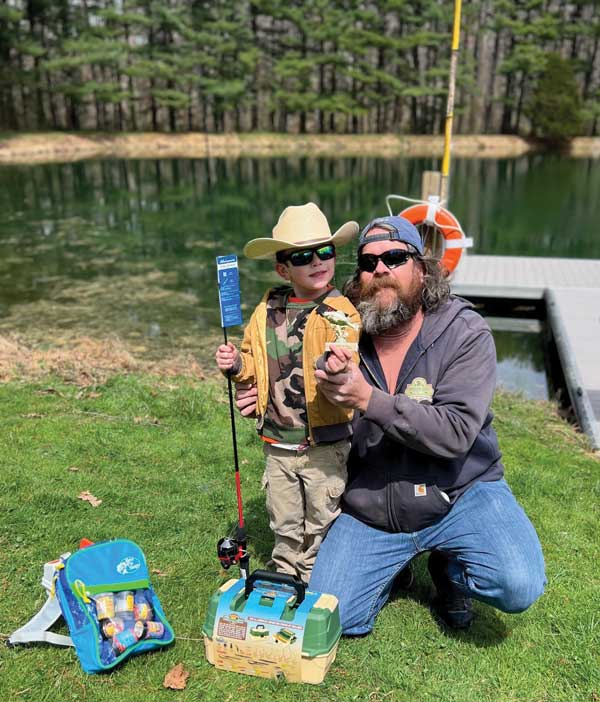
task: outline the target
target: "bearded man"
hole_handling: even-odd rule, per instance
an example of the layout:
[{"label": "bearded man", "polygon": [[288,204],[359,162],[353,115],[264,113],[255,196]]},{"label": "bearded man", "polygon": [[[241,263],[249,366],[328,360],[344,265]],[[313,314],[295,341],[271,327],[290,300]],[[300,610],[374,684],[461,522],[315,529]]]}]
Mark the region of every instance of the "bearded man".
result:
[{"label": "bearded man", "polygon": [[359,240],[357,272],[344,291],[358,309],[364,327],[360,342],[360,368],[342,348],[335,349],[338,373],[316,370],[320,389],[332,403],[356,409],[343,512],[331,528],[320,549],[310,582],[311,589],[338,596],[343,632],[349,635],[367,634],[390,594],[395,578],[416,555],[430,551],[428,566],[435,588],[434,611],[451,628],[467,629],[473,617],[471,597],[507,612],[523,612],[542,594],[545,583],[543,554],[535,530],[503,479],[503,468],[490,408],[495,386],[496,354],[490,328],[468,302],[452,295],[436,260],[425,258],[419,231],[406,220],[395,216],[376,219],[364,228]]}]

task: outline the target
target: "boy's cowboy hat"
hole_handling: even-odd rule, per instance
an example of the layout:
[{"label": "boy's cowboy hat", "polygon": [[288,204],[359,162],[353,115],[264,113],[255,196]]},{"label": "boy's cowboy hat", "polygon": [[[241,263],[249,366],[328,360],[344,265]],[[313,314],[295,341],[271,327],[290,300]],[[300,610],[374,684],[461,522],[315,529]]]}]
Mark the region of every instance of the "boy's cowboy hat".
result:
[{"label": "boy's cowboy hat", "polygon": [[347,243],[359,232],[359,224],[354,221],[345,222],[332,236],[328,222],[326,217],[316,204],[311,202],[301,206],[289,206],[282,212],[270,238],[257,238],[248,242],[244,248],[244,253],[248,258],[261,259],[267,258],[279,251],[296,248],[303,249],[328,243],[336,245],[342,245]]}]

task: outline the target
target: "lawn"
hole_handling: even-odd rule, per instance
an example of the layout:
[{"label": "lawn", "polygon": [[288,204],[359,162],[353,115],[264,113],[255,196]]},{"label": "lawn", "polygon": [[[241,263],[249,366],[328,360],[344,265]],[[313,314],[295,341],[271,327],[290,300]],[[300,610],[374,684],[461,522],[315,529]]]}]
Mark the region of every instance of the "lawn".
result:
[{"label": "lawn", "polygon": [[[0,491],[0,631],[3,638],[29,618],[43,602],[42,563],[65,551],[76,549],[81,536],[96,540],[126,537],[138,542],[147,555],[155,588],[178,637],[174,646],[161,652],[134,658],[110,675],[86,676],[72,651],[43,645],[10,649],[0,645],[0,700],[103,700],[114,702],[160,700],[367,700],[506,701],[517,700],[600,700],[600,642],[598,505],[600,496],[599,463],[584,439],[558,417],[552,406],[499,393],[495,401],[496,421],[509,482],[539,531],[547,562],[548,591],[526,614],[508,616],[476,603],[476,621],[468,633],[452,634],[440,629],[428,608],[430,585],[423,557],[417,563],[416,584],[385,607],[371,636],[341,640],[335,664],[321,686],[297,685],[216,671],[205,660],[200,631],[209,597],[226,578],[214,554],[217,540],[231,531],[236,514],[228,407],[224,385],[215,381],[167,380],[140,375],[116,376],[97,387],[83,389],[57,381],[0,384],[0,444],[2,472]],[[272,544],[260,486],[262,453],[250,421],[238,420],[238,434],[243,486],[253,568],[265,566]],[[161,683],[168,670],[180,661],[191,674],[185,691],[164,690]],[[98,508],[76,498],[85,489],[103,501]]]}]

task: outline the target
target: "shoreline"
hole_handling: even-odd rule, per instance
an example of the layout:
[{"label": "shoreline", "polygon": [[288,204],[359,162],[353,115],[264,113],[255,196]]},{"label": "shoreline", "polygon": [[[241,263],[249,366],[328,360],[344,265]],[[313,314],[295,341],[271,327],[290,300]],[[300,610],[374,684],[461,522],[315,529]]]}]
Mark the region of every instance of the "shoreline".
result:
[{"label": "shoreline", "polygon": [[[385,158],[406,157],[442,157],[444,136],[410,135],[297,135],[275,134],[206,134],[202,133],[170,134],[154,133],[120,134],[48,132],[0,135],[0,165],[15,165],[72,162],[88,159],[115,158],[139,159],[174,158],[225,158],[293,156],[302,157],[346,157],[369,156]],[[452,141],[452,153],[454,157],[471,158],[517,158],[526,154],[545,150],[540,144],[520,137],[507,135],[456,135]],[[600,158],[600,137],[576,137],[564,155],[575,158]]]}]

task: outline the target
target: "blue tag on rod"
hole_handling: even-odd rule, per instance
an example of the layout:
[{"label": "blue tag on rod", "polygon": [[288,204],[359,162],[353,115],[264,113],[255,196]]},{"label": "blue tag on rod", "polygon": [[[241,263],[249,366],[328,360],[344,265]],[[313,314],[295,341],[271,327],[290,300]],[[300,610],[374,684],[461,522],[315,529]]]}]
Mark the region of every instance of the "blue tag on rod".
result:
[{"label": "blue tag on rod", "polygon": [[219,289],[219,297],[221,317],[221,325],[223,328],[242,324],[241,300],[237,256],[233,255],[220,256],[216,257]]}]

